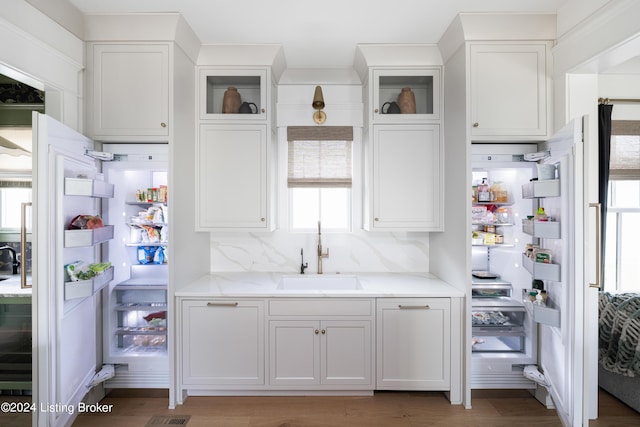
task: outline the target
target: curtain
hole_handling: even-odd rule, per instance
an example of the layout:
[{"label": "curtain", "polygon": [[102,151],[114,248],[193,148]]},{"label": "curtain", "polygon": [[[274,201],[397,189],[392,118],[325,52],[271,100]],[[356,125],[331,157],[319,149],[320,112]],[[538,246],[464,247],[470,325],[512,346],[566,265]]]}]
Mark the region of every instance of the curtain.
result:
[{"label": "curtain", "polygon": [[[608,195],[610,168],[611,138],[611,121],[613,105],[601,103],[598,107],[599,153],[599,201],[601,205],[601,263],[604,264],[605,258],[606,226],[608,206]],[[601,268],[601,283],[604,283],[604,268]]]}]

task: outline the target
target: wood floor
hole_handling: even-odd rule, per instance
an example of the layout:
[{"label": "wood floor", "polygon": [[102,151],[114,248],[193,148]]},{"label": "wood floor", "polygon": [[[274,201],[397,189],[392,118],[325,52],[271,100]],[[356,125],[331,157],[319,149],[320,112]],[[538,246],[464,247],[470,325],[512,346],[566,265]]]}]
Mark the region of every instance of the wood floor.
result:
[{"label": "wood floor", "polygon": [[[477,390],[473,392],[473,408],[468,410],[459,405],[451,406],[442,393],[430,392],[377,392],[374,396],[362,397],[189,397],[184,404],[173,411],[167,409],[168,399],[165,391],[149,390],[123,390],[113,390],[101,403],[114,405],[110,414],[82,414],[76,420],[72,427],[145,427],[152,417],[163,415],[172,416],[191,415],[186,427],[234,427],[238,426],[275,427],[321,426],[325,427],[392,426],[439,426],[443,427],[468,426],[505,427],[562,426],[554,410],[547,410],[526,391],[514,390]],[[600,390],[600,419],[590,422],[589,426],[606,427],[640,426],[640,415],[605,392]],[[23,415],[0,414],[0,427],[30,427],[30,417]],[[18,399],[0,395],[0,401]]]}]

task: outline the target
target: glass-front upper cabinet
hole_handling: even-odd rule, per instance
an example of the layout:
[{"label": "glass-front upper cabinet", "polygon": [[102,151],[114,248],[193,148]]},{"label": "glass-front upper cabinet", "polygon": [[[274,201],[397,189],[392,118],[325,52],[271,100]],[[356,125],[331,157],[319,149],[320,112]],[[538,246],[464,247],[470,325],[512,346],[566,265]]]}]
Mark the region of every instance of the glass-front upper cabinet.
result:
[{"label": "glass-front upper cabinet", "polygon": [[430,120],[439,120],[441,105],[440,101],[441,87],[440,69],[372,69],[372,94],[370,94],[372,101],[372,122],[377,123],[403,123]]},{"label": "glass-front upper cabinet", "polygon": [[201,120],[248,121],[263,121],[267,119],[270,108],[269,101],[270,96],[268,74],[267,69],[254,69],[250,68],[240,69],[202,68],[199,71],[199,107]]}]

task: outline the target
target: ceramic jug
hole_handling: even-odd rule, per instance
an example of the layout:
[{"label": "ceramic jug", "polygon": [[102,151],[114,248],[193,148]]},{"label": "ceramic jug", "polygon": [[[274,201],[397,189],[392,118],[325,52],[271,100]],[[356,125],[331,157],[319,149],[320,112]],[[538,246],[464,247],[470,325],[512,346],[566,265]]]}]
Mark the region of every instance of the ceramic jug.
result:
[{"label": "ceramic jug", "polygon": [[238,113],[241,105],[241,97],[236,87],[228,87],[223,96],[223,101],[222,112],[226,114],[234,114]]},{"label": "ceramic jug", "polygon": [[404,87],[398,97],[398,105],[400,109],[400,113],[405,114],[416,114],[416,105],[415,96],[413,92],[410,87]]},{"label": "ceramic jug", "polygon": [[[401,112],[397,102],[386,102],[382,105],[381,110],[382,114],[398,114]],[[385,107],[386,105],[387,109],[385,111]]]},{"label": "ceramic jug", "polygon": [[242,104],[241,104],[238,112],[241,114],[254,114],[258,113],[258,108],[256,104],[251,102],[242,102]]}]

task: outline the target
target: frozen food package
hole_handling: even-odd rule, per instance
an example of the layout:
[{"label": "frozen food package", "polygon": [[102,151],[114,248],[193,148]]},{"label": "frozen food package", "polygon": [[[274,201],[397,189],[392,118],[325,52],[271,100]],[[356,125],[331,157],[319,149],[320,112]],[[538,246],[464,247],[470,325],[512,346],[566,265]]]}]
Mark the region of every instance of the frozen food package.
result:
[{"label": "frozen food package", "polygon": [[141,264],[150,264],[154,263],[155,252],[157,248],[148,246],[142,246],[138,247],[137,256],[138,262]]}]

